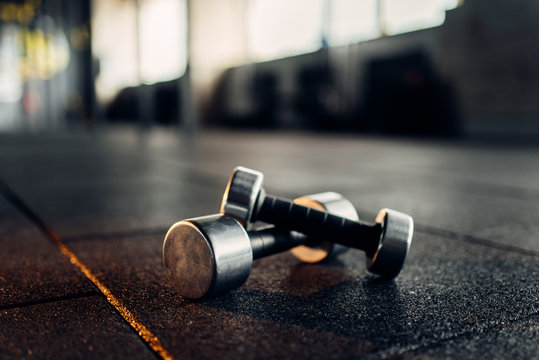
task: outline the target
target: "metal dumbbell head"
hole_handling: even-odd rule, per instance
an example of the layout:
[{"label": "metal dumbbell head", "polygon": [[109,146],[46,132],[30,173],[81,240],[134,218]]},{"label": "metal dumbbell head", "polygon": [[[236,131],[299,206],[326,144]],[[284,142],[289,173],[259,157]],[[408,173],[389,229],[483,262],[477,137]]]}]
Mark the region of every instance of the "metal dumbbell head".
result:
[{"label": "metal dumbbell head", "polygon": [[236,167],[226,187],[221,206],[220,212],[234,217],[248,229],[251,222],[251,218],[255,209],[259,195],[263,190],[263,183],[264,175],[260,172],[250,169],[242,167]]},{"label": "metal dumbbell head", "polygon": [[263,182],[263,173],[242,167],[236,167],[233,172],[226,189],[221,207],[221,213],[231,215],[247,227],[254,221],[264,221],[287,229],[299,231],[312,237],[321,238],[325,240],[360,249],[365,251],[368,259],[368,269],[372,272],[388,278],[397,276],[403,265],[412,239],[413,229],[413,221],[411,217],[399,212],[387,209],[382,210],[378,219],[372,225],[358,221],[351,220],[295,204],[289,200],[279,198],[266,194],[262,186]]},{"label": "metal dumbbell head", "polygon": [[[295,199],[294,202],[301,205],[325,211],[353,220],[359,220],[357,212],[352,203],[340,194],[335,192],[327,192],[317,194],[309,195]],[[291,253],[300,260],[307,263],[317,263],[347,251],[348,247],[328,241],[320,241],[318,244],[300,245],[291,249]]]},{"label": "metal dumbbell head", "polygon": [[195,299],[213,295],[239,286],[244,283],[250,273],[253,257],[250,241],[246,231],[234,218],[218,214],[181,221],[173,225],[167,232],[163,246],[163,260],[166,273],[172,284],[178,293],[186,298]]},{"label": "metal dumbbell head", "polygon": [[[218,214],[180,221],[172,226],[166,235],[163,247],[163,261],[167,275],[177,292],[184,297],[195,299],[211,296],[240,286],[247,278],[250,272],[253,259],[259,258],[290,249],[298,259],[308,262],[317,262],[345,251],[347,247],[327,242],[323,242],[313,247],[306,245],[308,241],[306,236],[299,233],[269,229],[246,232],[243,226],[232,217]],[[338,193],[328,192],[301,197],[295,200],[305,205],[327,210],[346,217],[357,218],[357,214],[352,204]]]},{"label": "metal dumbbell head", "polygon": [[369,271],[387,278],[392,278],[397,276],[403,267],[412,240],[414,224],[412,219],[409,215],[390,209],[382,209],[378,214],[375,222],[381,225],[382,229],[382,233],[377,250],[373,255],[367,254],[367,267]]}]

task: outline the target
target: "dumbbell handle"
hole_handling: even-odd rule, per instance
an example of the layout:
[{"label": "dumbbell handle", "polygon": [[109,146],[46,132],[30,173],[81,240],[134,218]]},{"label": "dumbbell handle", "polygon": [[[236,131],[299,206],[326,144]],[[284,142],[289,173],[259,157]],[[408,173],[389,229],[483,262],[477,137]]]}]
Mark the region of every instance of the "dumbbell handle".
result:
[{"label": "dumbbell handle", "polygon": [[365,251],[369,256],[374,254],[378,247],[382,231],[382,224],[376,224],[372,225],[363,222],[350,220],[327,212],[296,204],[292,201],[270,195],[265,195],[261,193],[260,196],[264,198],[258,200],[260,205],[253,215],[254,220],[258,220],[270,223],[281,229],[291,230],[295,230],[307,235],[312,239],[322,240],[337,243]]},{"label": "dumbbell handle", "polygon": [[267,229],[250,231],[248,233],[250,240],[254,259],[262,258],[271,255],[286,251],[297,246],[306,244],[308,241],[308,237],[300,233],[294,231],[282,230],[272,227]]}]

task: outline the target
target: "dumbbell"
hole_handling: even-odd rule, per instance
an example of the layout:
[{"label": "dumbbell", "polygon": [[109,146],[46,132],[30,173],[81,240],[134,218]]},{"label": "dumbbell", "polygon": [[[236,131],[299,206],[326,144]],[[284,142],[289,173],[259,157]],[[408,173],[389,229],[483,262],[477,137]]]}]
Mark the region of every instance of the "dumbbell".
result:
[{"label": "dumbbell", "polygon": [[[273,227],[247,232],[241,224],[229,215],[215,214],[181,221],[173,225],[166,234],[163,246],[163,261],[166,273],[177,292],[186,298],[197,299],[214,295],[230,290],[243,284],[249,275],[253,259],[257,259],[294,248],[294,255],[300,259],[309,262],[317,262],[341,252],[344,246],[327,242],[320,242],[310,247],[307,236],[297,232],[277,229]],[[339,194],[332,192],[311,195],[296,199],[298,203],[323,209],[353,219],[358,219],[357,213],[353,205]]]},{"label": "dumbbell", "polygon": [[390,209],[381,209],[376,218],[374,224],[370,224],[357,220],[352,220],[320,210],[298,204],[289,200],[267,195],[263,187],[263,173],[242,167],[236,167],[228,183],[224,194],[220,212],[232,216],[247,228],[255,221],[267,222],[283,229],[295,230],[307,235],[312,239],[322,239],[365,251],[367,259],[368,270],[389,279],[398,275],[402,268],[412,240],[413,230],[413,220],[409,215]]}]

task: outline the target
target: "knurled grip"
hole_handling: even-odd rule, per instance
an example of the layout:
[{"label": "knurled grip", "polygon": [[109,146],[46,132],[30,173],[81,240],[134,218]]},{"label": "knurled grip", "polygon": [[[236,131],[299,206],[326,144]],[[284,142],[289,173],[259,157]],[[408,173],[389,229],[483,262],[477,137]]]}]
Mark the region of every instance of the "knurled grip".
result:
[{"label": "knurled grip", "polygon": [[351,220],[309,207],[299,205],[289,200],[270,195],[266,195],[262,200],[262,204],[257,212],[253,216],[253,220],[259,220],[273,224],[282,229],[295,230],[319,240],[325,240],[330,239],[334,242],[365,251],[368,254],[374,254],[378,247],[382,230],[382,226],[378,223],[373,225]]}]

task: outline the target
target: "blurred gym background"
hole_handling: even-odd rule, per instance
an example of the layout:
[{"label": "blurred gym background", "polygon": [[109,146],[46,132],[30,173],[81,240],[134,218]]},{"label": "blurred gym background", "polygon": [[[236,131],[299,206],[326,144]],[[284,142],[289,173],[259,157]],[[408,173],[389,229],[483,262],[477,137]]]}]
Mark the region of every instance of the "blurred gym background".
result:
[{"label": "blurred gym background", "polygon": [[0,0],[0,132],[53,132],[74,129],[93,129],[118,124],[132,124],[143,129],[159,126],[188,134],[202,128],[239,128],[290,129],[429,136],[518,136],[537,137],[539,133],[539,47],[536,39],[539,34],[539,3],[535,0],[498,1],[480,0],[80,0]]}]

